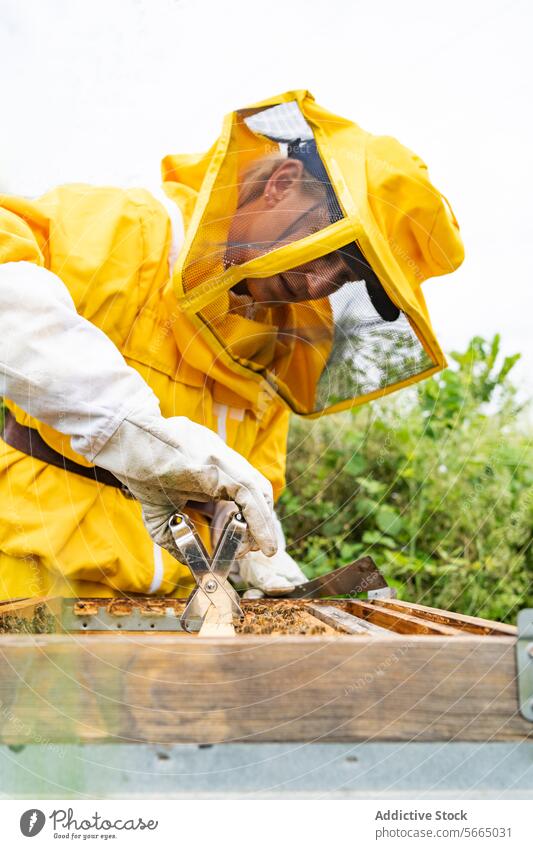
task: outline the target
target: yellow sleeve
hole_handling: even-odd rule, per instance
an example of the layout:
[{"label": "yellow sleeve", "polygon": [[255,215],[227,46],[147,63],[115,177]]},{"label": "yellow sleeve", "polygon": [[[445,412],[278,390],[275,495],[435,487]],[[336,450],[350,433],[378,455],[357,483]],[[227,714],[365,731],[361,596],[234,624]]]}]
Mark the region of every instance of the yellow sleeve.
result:
[{"label": "yellow sleeve", "polygon": [[272,483],[275,502],[279,498],[285,486],[285,474],[288,432],[290,416],[290,411],[280,405],[273,404],[270,411],[266,413],[258,433],[251,453],[248,458],[252,465],[256,468]]},{"label": "yellow sleeve", "polygon": [[32,203],[19,198],[4,195],[0,195],[0,263],[23,261],[33,262],[41,266],[46,264],[45,252],[48,235],[47,223],[37,211]]}]

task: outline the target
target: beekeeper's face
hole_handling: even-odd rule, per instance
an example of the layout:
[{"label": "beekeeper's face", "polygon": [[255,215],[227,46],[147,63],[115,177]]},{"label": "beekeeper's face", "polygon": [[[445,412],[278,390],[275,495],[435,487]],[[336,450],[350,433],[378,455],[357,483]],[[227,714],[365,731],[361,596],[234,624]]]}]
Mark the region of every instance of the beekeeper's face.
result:
[{"label": "beekeeper's face", "polygon": [[[231,223],[226,252],[226,265],[241,264],[285,244],[294,242],[328,226],[329,220],[326,199],[311,195],[306,189],[304,168],[301,162],[288,158],[277,167],[267,181],[260,184],[260,193],[239,207]],[[336,251],[268,278],[248,278],[237,285],[234,290],[240,294],[248,293],[256,303],[273,304],[311,300],[326,297],[354,277],[339,252]]]}]

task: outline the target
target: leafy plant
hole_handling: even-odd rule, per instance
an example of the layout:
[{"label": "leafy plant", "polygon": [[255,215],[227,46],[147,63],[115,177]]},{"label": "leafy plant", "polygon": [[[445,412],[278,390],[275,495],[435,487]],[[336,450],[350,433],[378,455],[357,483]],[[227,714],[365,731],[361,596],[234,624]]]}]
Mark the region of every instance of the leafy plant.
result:
[{"label": "leafy plant", "polygon": [[533,453],[531,439],[510,375],[519,355],[501,357],[499,335],[490,340],[474,337],[464,352],[452,352],[450,369],[407,390],[351,412],[312,421],[293,419],[289,440],[288,483],[280,508],[291,552],[311,578],[368,553],[374,557],[390,584],[396,587],[400,598],[495,619],[513,621],[519,608],[533,605]]}]

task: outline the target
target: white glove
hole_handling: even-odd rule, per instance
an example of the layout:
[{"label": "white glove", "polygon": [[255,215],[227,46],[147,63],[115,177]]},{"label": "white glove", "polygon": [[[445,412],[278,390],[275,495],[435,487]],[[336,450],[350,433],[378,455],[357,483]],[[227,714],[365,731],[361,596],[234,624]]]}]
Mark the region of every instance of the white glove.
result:
[{"label": "white glove", "polygon": [[[236,562],[239,564],[240,577],[251,589],[244,593],[245,597],[259,597],[263,594],[270,595],[282,595],[290,593],[296,586],[307,581],[307,578],[293,558],[284,550],[279,550],[273,557],[267,557],[260,551],[250,551]],[[261,591],[252,593],[252,589]]]},{"label": "white glove", "polygon": [[166,528],[167,519],[190,498],[194,500],[234,499],[247,519],[251,533],[265,553],[272,554],[277,550],[272,515],[272,490],[269,482],[246,461],[209,430],[182,417],[164,419],[160,414],[158,399],[136,370],[129,367],[116,347],[105,333],[77,313],[71,295],[61,279],[47,269],[23,261],[0,264],[0,392],[37,419],[70,436],[73,449],[88,460],[113,472],[141,502],[146,525],[154,540],[174,553],[175,549]]},{"label": "white glove", "polygon": [[[296,562],[287,552],[285,548],[285,540],[282,527],[278,518],[274,513],[274,522],[277,541],[277,553],[273,556],[267,557],[260,551],[250,551],[234,561],[232,570],[229,576],[233,583],[239,584],[245,582],[249,588],[244,594],[245,598],[259,598],[265,594],[280,595],[289,593],[298,585],[305,582],[307,578]],[[214,548],[234,506],[220,501],[216,507],[215,512],[211,525],[211,539]]]},{"label": "white glove", "polygon": [[175,548],[167,523],[172,513],[183,508],[186,501],[232,500],[242,510],[249,527],[250,534],[265,554],[273,555],[278,547],[273,517],[272,485],[239,454],[225,444],[223,440],[210,430],[184,417],[167,418],[137,414],[128,416],[94,459],[95,463],[112,471],[141,503],[145,524],[156,543],[172,552]]}]

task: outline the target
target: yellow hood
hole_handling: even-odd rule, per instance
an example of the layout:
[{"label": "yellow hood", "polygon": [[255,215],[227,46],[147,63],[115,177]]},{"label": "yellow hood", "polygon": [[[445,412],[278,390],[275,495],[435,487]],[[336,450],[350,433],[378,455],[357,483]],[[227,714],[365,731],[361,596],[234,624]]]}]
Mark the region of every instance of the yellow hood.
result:
[{"label": "yellow hood", "polygon": [[[445,197],[431,184],[426,163],[392,137],[371,135],[354,123],[324,110],[307,91],[292,91],[227,115],[218,141],[203,155],[169,155],[161,162],[165,193],[181,206],[187,235],[174,272],[173,288],[182,316],[190,322],[191,331],[235,377],[255,384],[251,395],[277,395],[288,407],[299,414],[313,416],[350,407],[400,388],[444,368],[446,361],[433,332],[420,285],[427,278],[451,272],[462,263],[464,252],[458,224]],[[293,362],[288,364],[285,351],[285,374],[293,375],[288,384],[278,368],[271,369],[263,357],[256,361],[249,340],[244,353],[236,342],[239,321],[233,321],[232,333],[216,329],[224,317],[228,290],[245,277],[266,277],[338,249],[354,240],[389,297],[402,312],[412,334],[408,347],[419,347],[419,372],[404,372],[395,365],[375,388],[360,381],[360,391],[347,398],[328,396],[320,405],[310,386],[324,378],[335,342],[331,310],[320,300],[291,305],[293,325],[298,326],[300,312],[307,327],[311,308],[318,313],[317,323],[324,327],[330,323],[330,338],[323,343],[318,357],[303,357],[296,343]],[[236,206],[237,175],[265,149],[265,136],[251,130],[246,118],[283,104],[296,104],[312,133],[344,216],[324,230],[273,250],[244,264],[224,269],[202,252],[199,237],[202,228],[228,217],[227,209]],[[258,343],[264,352],[265,326],[263,322]],[[216,232],[223,241],[226,231],[222,227]]]}]

